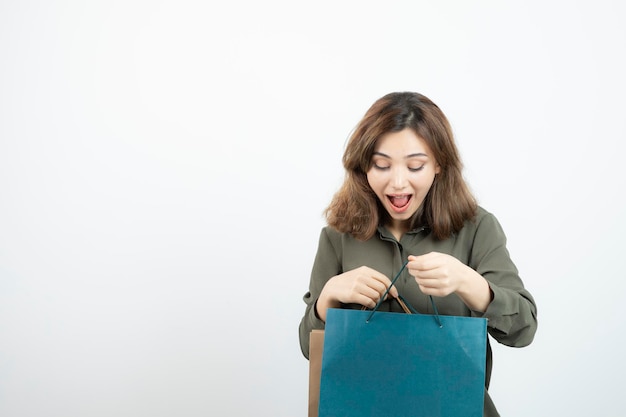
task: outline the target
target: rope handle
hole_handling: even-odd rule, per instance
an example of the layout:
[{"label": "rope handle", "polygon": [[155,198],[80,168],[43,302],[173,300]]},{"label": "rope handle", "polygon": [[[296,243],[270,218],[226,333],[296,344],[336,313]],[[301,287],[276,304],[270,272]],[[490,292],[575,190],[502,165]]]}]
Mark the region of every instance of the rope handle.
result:
[{"label": "rope handle", "polygon": [[[404,270],[408,263],[408,259],[402,266],[400,270],[392,280],[390,285],[383,294],[375,306],[366,320],[368,324],[374,314],[378,309],[392,287],[400,276]],[[398,302],[404,311],[408,314],[419,314],[400,294],[397,299]],[[443,326],[440,319],[437,307],[433,298],[430,294],[429,297],[430,301],[433,308],[435,320],[441,329]]]},{"label": "rope handle", "polygon": [[[419,314],[400,294],[396,300],[402,309],[406,314]],[[362,305],[361,310],[363,311],[368,310],[368,308]]]}]

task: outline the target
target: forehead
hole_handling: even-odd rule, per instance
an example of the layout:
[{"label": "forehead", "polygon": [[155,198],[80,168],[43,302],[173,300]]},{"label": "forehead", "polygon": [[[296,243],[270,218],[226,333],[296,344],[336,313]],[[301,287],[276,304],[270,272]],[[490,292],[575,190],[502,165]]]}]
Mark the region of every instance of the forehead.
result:
[{"label": "forehead", "polygon": [[377,140],[374,150],[377,153],[382,153],[389,156],[400,156],[404,157],[410,155],[422,154],[426,156],[431,155],[431,151],[426,142],[411,129],[405,129],[398,132],[390,132],[383,135]]}]

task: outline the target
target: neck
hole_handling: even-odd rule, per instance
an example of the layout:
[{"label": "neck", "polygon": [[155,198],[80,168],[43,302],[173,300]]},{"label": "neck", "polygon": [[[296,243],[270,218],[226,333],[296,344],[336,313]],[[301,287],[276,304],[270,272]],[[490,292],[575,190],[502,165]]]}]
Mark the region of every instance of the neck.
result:
[{"label": "neck", "polygon": [[386,226],[388,229],[396,239],[398,241],[400,241],[402,237],[408,230],[408,223],[407,221],[403,221],[393,220],[393,218],[387,226]]}]

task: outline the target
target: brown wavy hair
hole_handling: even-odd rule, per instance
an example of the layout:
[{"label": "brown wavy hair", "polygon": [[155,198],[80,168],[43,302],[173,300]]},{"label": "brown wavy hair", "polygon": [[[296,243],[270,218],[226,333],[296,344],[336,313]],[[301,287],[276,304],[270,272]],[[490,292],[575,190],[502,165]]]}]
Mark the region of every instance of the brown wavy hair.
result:
[{"label": "brown wavy hair", "polygon": [[408,128],[412,130],[427,143],[441,169],[420,207],[410,220],[410,229],[422,226],[428,227],[435,238],[441,240],[449,237],[460,230],[466,220],[474,219],[477,209],[477,203],[462,175],[462,163],[449,122],[438,106],[425,96],[414,92],[393,92],[379,99],[370,107],[349,138],[342,160],[346,173],[343,184],[324,212],[328,225],[343,233],[348,233],[361,240],[366,240],[372,237],[380,224],[384,224],[389,220],[389,216],[368,183],[367,172],[371,167],[373,154],[377,140],[386,133],[401,131]]}]

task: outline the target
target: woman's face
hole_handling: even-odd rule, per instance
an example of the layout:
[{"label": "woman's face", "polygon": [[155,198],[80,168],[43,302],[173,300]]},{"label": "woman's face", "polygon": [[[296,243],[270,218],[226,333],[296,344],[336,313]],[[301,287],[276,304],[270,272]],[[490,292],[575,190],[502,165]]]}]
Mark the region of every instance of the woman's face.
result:
[{"label": "woman's face", "polygon": [[409,226],[408,221],[419,208],[433,183],[436,174],[440,172],[440,167],[435,160],[430,149],[425,142],[412,129],[405,129],[401,131],[388,133],[380,137],[377,142],[372,157],[371,166],[367,173],[367,177],[369,184],[391,217],[391,224],[387,225],[392,231],[403,233],[407,231]]}]

